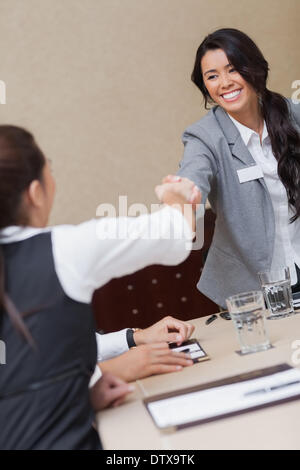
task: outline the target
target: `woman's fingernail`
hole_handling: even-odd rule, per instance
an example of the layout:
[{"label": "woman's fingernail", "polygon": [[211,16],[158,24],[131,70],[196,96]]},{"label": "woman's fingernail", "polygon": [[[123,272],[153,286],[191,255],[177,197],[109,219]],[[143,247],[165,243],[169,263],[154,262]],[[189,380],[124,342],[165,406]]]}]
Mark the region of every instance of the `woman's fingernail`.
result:
[{"label": "woman's fingernail", "polygon": [[177,335],[176,338],[176,342],[181,342],[182,340],[182,339],[181,335]]},{"label": "woman's fingernail", "polygon": [[182,366],[176,366],[176,370],[181,370],[182,368]]},{"label": "woman's fingernail", "polygon": [[174,179],[176,181],[181,181],[181,177],[177,176],[175,176]]}]

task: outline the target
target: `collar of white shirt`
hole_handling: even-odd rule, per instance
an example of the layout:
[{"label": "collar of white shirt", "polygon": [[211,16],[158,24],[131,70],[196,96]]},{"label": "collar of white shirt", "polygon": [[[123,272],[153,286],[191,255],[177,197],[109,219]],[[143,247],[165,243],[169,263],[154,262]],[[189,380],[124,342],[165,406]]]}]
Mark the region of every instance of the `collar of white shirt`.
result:
[{"label": "collar of white shirt", "polygon": [[53,227],[39,228],[32,227],[16,226],[10,226],[0,230],[0,243],[4,244],[7,243],[11,243],[21,241],[36,235],[43,232],[50,231]]},{"label": "collar of white shirt", "polygon": [[[259,135],[255,131],[247,127],[239,122],[230,115],[228,114],[229,117],[235,125],[239,131],[242,138],[246,146],[248,146],[250,140],[253,135]],[[264,120],[264,124],[262,136],[262,142],[264,142],[267,138],[269,141],[269,136],[266,124]]]}]

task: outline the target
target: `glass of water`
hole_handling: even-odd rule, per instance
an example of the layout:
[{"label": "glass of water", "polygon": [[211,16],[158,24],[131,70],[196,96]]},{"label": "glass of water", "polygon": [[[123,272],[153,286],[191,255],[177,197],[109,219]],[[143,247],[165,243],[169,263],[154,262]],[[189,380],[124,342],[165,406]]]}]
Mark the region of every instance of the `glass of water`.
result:
[{"label": "glass of water", "polygon": [[267,319],[280,319],[289,316],[294,313],[293,300],[292,295],[290,275],[290,271],[288,267],[283,267],[283,268],[266,272],[262,272],[258,273],[267,307],[270,313]]},{"label": "glass of water", "polygon": [[265,323],[265,305],[262,291],[253,291],[232,296],[226,299],[228,310],[233,321],[241,348],[241,354],[245,354],[268,350],[271,346],[268,336]]}]

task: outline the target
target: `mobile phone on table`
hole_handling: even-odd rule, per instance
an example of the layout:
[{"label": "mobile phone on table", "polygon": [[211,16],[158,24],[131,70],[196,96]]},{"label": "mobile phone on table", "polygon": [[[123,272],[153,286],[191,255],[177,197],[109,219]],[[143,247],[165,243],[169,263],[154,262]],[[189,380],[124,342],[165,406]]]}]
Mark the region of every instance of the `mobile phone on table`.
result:
[{"label": "mobile phone on table", "polygon": [[169,344],[170,349],[177,352],[183,352],[189,354],[194,363],[196,363],[210,359],[210,358],[196,339],[191,339],[189,340],[184,342],[179,346],[178,347],[177,343],[173,343]]}]

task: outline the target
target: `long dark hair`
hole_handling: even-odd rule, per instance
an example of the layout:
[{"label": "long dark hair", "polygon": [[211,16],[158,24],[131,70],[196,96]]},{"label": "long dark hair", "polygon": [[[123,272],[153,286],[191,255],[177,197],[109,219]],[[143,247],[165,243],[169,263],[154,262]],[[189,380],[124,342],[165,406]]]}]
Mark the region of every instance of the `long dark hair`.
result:
[{"label": "long dark hair", "polygon": [[294,222],[300,215],[300,135],[293,124],[287,100],[281,95],[267,89],[267,83],[269,67],[261,51],[249,36],[239,30],[227,28],[218,30],[207,36],[199,46],[191,79],[203,94],[206,110],[208,104],[213,102],[205,86],[202,74],[201,61],[206,52],[210,50],[221,49],[225,52],[230,63],[240,74],[256,91],[260,102],[262,115],[265,120],[271,142],[273,153],[278,162],[278,175],[286,189],[290,206],[295,210],[290,222]]},{"label": "long dark hair", "polygon": [[[33,180],[40,180],[42,183],[42,173],[46,161],[43,154],[37,145],[32,135],[27,131],[18,127],[6,125],[0,125],[0,229],[13,225],[27,225],[27,215],[22,203],[23,199],[23,194]],[[0,314],[7,312],[14,326],[27,340],[30,344],[34,346],[34,341],[20,314],[14,304],[5,291],[5,265],[2,247],[0,243]]]}]

